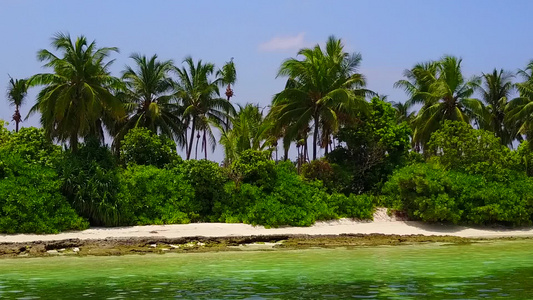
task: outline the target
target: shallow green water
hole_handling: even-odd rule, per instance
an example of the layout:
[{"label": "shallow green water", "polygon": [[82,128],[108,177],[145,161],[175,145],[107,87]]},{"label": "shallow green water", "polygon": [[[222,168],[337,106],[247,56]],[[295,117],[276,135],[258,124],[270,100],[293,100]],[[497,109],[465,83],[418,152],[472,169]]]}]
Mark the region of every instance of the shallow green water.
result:
[{"label": "shallow green water", "polygon": [[0,260],[0,298],[10,299],[39,297],[43,299],[76,299],[80,298],[99,299],[114,298],[140,299],[169,298],[206,299],[293,299],[306,298],[313,299],[336,298],[413,299],[480,299],[484,298],[533,299],[533,240],[519,241],[502,241],[469,245],[426,245],[340,249],[320,249],[292,251],[196,253],[192,254],[136,255],[117,257],[61,257]]}]

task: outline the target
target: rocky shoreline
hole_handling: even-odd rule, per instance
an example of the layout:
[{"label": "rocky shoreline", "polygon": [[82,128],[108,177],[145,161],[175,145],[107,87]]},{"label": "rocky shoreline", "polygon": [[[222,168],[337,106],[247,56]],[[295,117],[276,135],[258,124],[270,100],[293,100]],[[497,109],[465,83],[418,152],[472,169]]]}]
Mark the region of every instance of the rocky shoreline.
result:
[{"label": "rocky shoreline", "polygon": [[27,257],[39,257],[69,255],[67,256],[109,255],[183,253],[219,251],[270,251],[315,248],[359,247],[389,245],[404,245],[424,243],[435,243],[462,244],[483,241],[488,239],[458,237],[454,236],[399,235],[371,234],[343,234],[341,235],[268,235],[225,237],[205,237],[201,236],[172,238],[160,238],[146,237],[93,239],[95,240],[69,239],[65,240],[6,243],[0,243],[0,258]]}]

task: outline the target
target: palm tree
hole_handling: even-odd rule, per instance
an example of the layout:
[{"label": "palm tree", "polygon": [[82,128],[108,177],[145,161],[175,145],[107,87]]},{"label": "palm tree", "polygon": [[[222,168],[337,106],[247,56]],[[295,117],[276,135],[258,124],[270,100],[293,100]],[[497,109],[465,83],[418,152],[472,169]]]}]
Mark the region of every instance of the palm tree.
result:
[{"label": "palm tree", "polygon": [[[506,121],[514,127],[517,133],[516,138],[521,139],[524,134],[529,141],[533,138],[533,60],[531,60],[524,70],[519,70],[517,74],[524,78],[524,81],[515,85],[519,93],[519,97],[511,100],[507,106],[506,113]],[[528,143],[533,146],[533,143]]]},{"label": "palm tree", "polygon": [[27,92],[27,81],[23,79],[14,79],[10,77],[9,84],[7,92],[7,98],[11,105],[15,107],[15,112],[13,116],[13,120],[15,121],[16,127],[16,132],[20,131],[19,130],[19,124],[23,121],[20,112],[20,107],[24,102]]},{"label": "palm tree", "polygon": [[263,151],[272,149],[274,142],[274,138],[268,133],[271,128],[271,123],[264,118],[259,106],[251,104],[247,104],[245,107],[239,105],[239,111],[231,120],[233,127],[228,131],[221,128],[222,136],[221,134],[220,142],[225,148],[226,163],[228,164],[238,158],[243,151],[250,149]]},{"label": "palm tree", "polygon": [[[232,56],[231,60],[224,65],[221,70],[217,71],[216,75],[219,79],[219,83],[222,85],[227,85],[225,94],[229,103],[231,98],[234,94],[231,86],[235,84],[237,80],[236,71],[235,67]],[[230,126],[229,117],[226,120],[226,131],[228,131]],[[225,113],[229,114],[229,111]]]},{"label": "palm tree", "polygon": [[120,140],[130,129],[137,127],[144,127],[152,131],[157,134],[162,134],[176,141],[178,145],[183,147],[186,143],[186,139],[184,135],[184,127],[180,116],[180,109],[174,95],[174,83],[169,73],[174,69],[172,60],[161,61],[157,60],[157,55],[153,55],[149,60],[145,55],[134,54],[130,56],[136,63],[136,69],[127,66],[123,74],[122,78],[127,88],[125,92],[120,94],[128,114],[128,116],[118,124],[119,129],[115,138],[115,142]]},{"label": "palm tree", "polygon": [[318,45],[313,48],[303,48],[297,54],[304,56],[303,60],[292,58],[285,60],[279,69],[278,76],[285,76],[289,77],[286,88],[275,96],[273,100],[273,111],[277,116],[277,121],[280,127],[286,126],[291,139],[302,135],[306,128],[313,128],[313,161],[317,156],[317,146],[319,142],[319,135],[322,128],[322,135],[327,138],[339,129],[339,114],[353,115],[353,113],[366,107],[365,94],[369,91],[361,89],[365,84],[364,76],[356,72],[361,60],[361,55],[357,53],[350,54],[346,53],[340,39],[331,36],[327,41],[325,51]]},{"label": "palm tree", "polygon": [[503,70],[504,69],[498,70],[494,69],[492,73],[482,74],[483,84],[478,87],[478,89],[482,95],[482,99],[485,103],[485,114],[480,120],[480,128],[494,132],[495,135],[500,138],[503,145],[511,145],[515,135],[513,128],[506,121],[506,110],[509,98],[515,87],[511,79],[515,77],[510,73]]},{"label": "palm tree", "polygon": [[413,69],[403,72],[408,80],[401,80],[395,83],[395,87],[402,87],[410,97],[408,101],[409,105],[414,104],[422,104],[422,108],[418,112],[413,121],[414,130],[413,141],[417,148],[424,147],[429,140],[432,133],[439,129],[444,120],[454,120],[469,123],[480,118],[483,112],[483,104],[477,99],[469,98],[473,95],[475,87],[479,85],[480,80],[477,76],[465,81],[461,71],[461,64],[462,60],[452,56],[445,56],[439,61],[434,61],[422,64],[417,64]]},{"label": "palm tree", "polygon": [[392,101],[389,103],[391,103],[396,112],[396,119],[398,123],[407,122],[405,123],[411,124],[411,123],[414,118],[415,114],[412,110],[411,112],[412,106],[412,102],[407,101],[402,103],[403,102],[396,102]]},{"label": "palm tree", "polygon": [[180,69],[176,68],[175,70],[179,78],[176,95],[183,106],[183,111],[184,123],[190,126],[189,140],[186,153],[187,159],[191,157],[195,134],[197,134],[197,145],[200,138],[200,132],[203,132],[202,137],[202,148],[205,154],[205,159],[207,159],[207,150],[208,138],[214,150],[216,142],[210,126],[226,127],[225,119],[229,115],[234,114],[235,110],[229,101],[219,97],[218,80],[210,80],[209,76],[213,75],[214,65],[210,63],[203,64],[201,59],[195,64],[191,57],[187,57],[183,62],[187,65]]},{"label": "palm tree", "polygon": [[124,115],[124,108],[122,104],[111,92],[111,88],[120,86],[120,80],[111,76],[108,70],[113,60],[107,62],[103,61],[113,52],[118,52],[117,48],[111,47],[97,48],[94,41],[89,44],[84,36],[80,36],[75,41],[67,34],[58,33],[52,40],[52,46],[61,53],[57,55],[45,49],[38,51],[38,60],[45,62],[45,67],[53,68],[53,73],[43,73],[32,76],[29,80],[29,86],[41,85],[45,86],[37,95],[37,103],[32,107],[28,116],[37,112],[41,112],[41,123],[47,135],[62,142],[68,141],[73,151],[77,151],[79,138],[94,137],[103,142],[104,137],[102,117],[106,114],[114,119],[118,119]]}]

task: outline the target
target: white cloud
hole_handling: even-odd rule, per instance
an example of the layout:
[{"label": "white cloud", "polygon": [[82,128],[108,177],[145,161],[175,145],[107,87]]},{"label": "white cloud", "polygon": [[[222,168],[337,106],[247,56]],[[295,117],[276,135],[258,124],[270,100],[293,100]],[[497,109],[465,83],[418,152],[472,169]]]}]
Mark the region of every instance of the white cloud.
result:
[{"label": "white cloud", "polygon": [[269,52],[291,50],[298,50],[305,47],[308,44],[304,40],[305,33],[300,33],[295,36],[279,36],[275,37],[270,40],[259,45],[259,50],[262,51]]}]

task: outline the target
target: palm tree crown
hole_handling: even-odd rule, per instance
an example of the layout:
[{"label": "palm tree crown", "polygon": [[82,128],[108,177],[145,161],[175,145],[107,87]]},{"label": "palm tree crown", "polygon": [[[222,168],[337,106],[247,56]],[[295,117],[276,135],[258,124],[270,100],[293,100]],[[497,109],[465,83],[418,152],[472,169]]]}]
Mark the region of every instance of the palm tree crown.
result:
[{"label": "palm tree crown", "polygon": [[[506,120],[515,130],[517,134],[516,137],[520,139],[523,134],[530,141],[533,137],[533,59],[525,68],[518,71],[518,75],[522,76],[525,81],[515,84],[520,96],[512,100],[509,103],[506,110]],[[533,146],[533,143],[529,144]]]},{"label": "palm tree crown", "polygon": [[95,137],[103,141],[104,136],[103,131],[102,116],[106,113],[116,119],[124,115],[124,109],[121,102],[111,93],[111,89],[120,85],[120,80],[110,75],[108,68],[113,61],[104,62],[111,52],[118,52],[118,49],[113,47],[97,48],[95,42],[88,43],[84,36],[80,36],[75,41],[67,34],[58,33],[53,39],[52,45],[61,55],[57,55],[45,49],[38,51],[38,60],[46,62],[44,66],[53,69],[53,73],[43,73],[32,76],[29,81],[30,85],[45,85],[37,97],[37,103],[30,109],[30,115],[38,111],[41,113],[41,123],[46,133],[51,137],[63,142],[68,140],[72,149],[77,151],[78,137]]},{"label": "palm tree crown", "polygon": [[19,124],[23,121],[20,112],[20,107],[24,102],[27,92],[27,81],[23,79],[14,79],[10,77],[9,83],[7,91],[7,98],[10,104],[15,107],[15,111],[13,117],[14,122],[15,120],[16,128],[16,132],[20,131],[19,130]]},{"label": "palm tree crown", "polygon": [[231,122],[233,126],[229,131],[221,129],[222,134],[220,142],[224,147],[225,150],[226,164],[229,164],[237,158],[238,158],[243,151],[250,149],[263,151],[272,148],[273,139],[269,131],[271,129],[271,125],[269,121],[265,119],[262,112],[258,106],[253,104],[248,104],[244,106],[239,106],[239,110],[234,117],[231,118]]},{"label": "palm tree crown", "polygon": [[492,73],[482,74],[483,83],[478,87],[485,105],[485,113],[480,120],[480,128],[494,132],[495,135],[500,138],[503,145],[511,145],[515,135],[511,125],[506,123],[506,111],[509,99],[509,98],[515,87],[511,79],[515,77],[511,73],[494,69]]},{"label": "palm tree crown", "polygon": [[152,131],[157,134],[162,134],[175,140],[178,145],[185,146],[184,127],[180,118],[179,119],[180,109],[174,95],[174,91],[175,85],[170,75],[174,68],[172,60],[161,61],[157,60],[157,55],[154,55],[150,58],[136,54],[130,56],[136,62],[136,69],[127,66],[123,74],[122,78],[127,88],[121,96],[128,113],[128,117],[119,124],[120,129],[117,133],[116,140],[124,136],[128,130],[137,127],[144,127]]},{"label": "palm tree crown", "polygon": [[423,104],[413,121],[414,128],[413,141],[417,148],[424,147],[429,140],[431,133],[439,129],[444,120],[454,120],[468,123],[479,118],[483,110],[483,104],[477,99],[469,98],[473,95],[475,87],[479,85],[480,80],[477,76],[467,80],[462,76],[461,65],[462,60],[452,56],[445,56],[440,60],[415,65],[413,69],[405,71],[404,75],[407,79],[396,82],[395,87],[403,88],[410,97],[409,104]]},{"label": "palm tree crown", "polygon": [[324,51],[318,44],[313,48],[303,48],[297,54],[303,56],[303,60],[292,58],[285,60],[279,69],[278,76],[285,76],[289,77],[286,88],[274,97],[272,113],[277,115],[279,126],[287,126],[286,135],[297,137],[302,136],[307,139],[307,132],[311,122],[314,128],[313,137],[313,161],[317,156],[317,148],[320,130],[322,131],[323,140],[327,139],[338,130],[341,114],[351,115],[358,109],[363,109],[366,105],[364,98],[365,90],[361,89],[365,84],[364,76],[356,72],[361,60],[361,55],[357,53],[350,54],[345,52],[341,40],[332,36],[328,39]]},{"label": "palm tree crown", "polygon": [[202,147],[207,160],[207,144],[209,139],[214,148],[216,141],[211,130],[211,124],[215,124],[219,126],[225,125],[226,115],[234,113],[234,109],[228,100],[219,97],[218,80],[211,80],[210,77],[214,72],[214,65],[210,63],[204,63],[200,60],[195,64],[191,57],[188,57],[184,60],[185,66],[181,68],[176,68],[175,70],[179,78],[176,95],[181,102],[183,109],[183,116],[186,124],[190,126],[190,135],[186,153],[187,159],[191,157],[195,134],[197,132],[197,145],[200,138],[200,132],[203,132],[202,143]]}]

